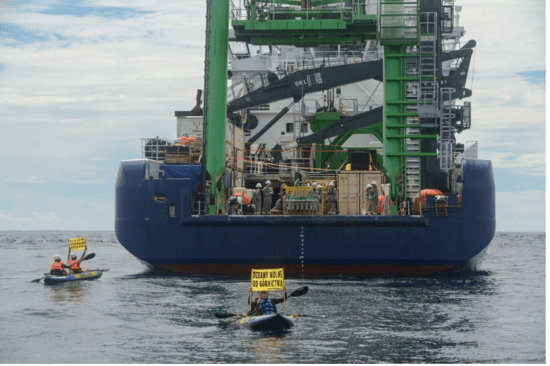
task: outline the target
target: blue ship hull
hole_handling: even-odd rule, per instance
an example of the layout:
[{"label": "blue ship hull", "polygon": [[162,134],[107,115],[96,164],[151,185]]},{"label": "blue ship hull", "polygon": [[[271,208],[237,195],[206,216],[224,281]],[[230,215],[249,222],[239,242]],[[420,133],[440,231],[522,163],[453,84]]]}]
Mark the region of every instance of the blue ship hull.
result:
[{"label": "blue ship hull", "polygon": [[[309,277],[333,275],[392,274],[422,275],[451,270],[474,270],[479,266],[495,232],[495,187],[491,162],[482,160],[465,160],[463,166],[463,187],[460,207],[451,201],[447,217],[438,217],[434,210],[426,210],[423,216],[237,216],[216,215],[198,216],[191,215],[190,193],[196,191],[191,179],[185,178],[146,179],[146,160],[133,160],[120,162],[116,185],[116,214],[115,229],[118,240],[128,251],[140,260],[155,267],[190,274],[211,274],[249,277],[251,268],[284,268],[286,277]],[[177,205],[177,217],[167,217],[166,204]],[[152,197],[161,194],[166,196],[166,202],[156,202]],[[426,206],[434,205],[429,195]]]}]

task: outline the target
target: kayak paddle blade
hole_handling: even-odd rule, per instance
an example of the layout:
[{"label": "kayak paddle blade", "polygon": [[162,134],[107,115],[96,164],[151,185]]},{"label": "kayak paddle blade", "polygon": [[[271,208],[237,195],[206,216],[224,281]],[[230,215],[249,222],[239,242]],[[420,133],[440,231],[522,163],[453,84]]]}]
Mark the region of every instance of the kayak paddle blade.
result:
[{"label": "kayak paddle blade", "polygon": [[288,297],[296,297],[305,295],[308,291],[309,290],[308,286],[305,286],[298,289],[291,293]]},{"label": "kayak paddle blade", "polygon": [[90,254],[85,256],[82,260],[82,261],[91,259],[95,257],[95,253],[90,253]]}]

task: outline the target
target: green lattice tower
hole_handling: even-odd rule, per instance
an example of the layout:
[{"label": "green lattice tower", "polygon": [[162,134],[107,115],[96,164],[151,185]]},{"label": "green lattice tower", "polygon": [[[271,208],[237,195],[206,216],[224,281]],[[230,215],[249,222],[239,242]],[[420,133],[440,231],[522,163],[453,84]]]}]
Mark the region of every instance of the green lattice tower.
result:
[{"label": "green lattice tower", "polygon": [[[407,180],[406,171],[407,157],[417,157],[418,171],[420,171],[420,157],[435,156],[435,153],[424,153],[420,151],[420,138],[437,138],[437,135],[425,135],[420,133],[418,109],[408,110],[407,106],[418,106],[418,101],[416,97],[412,99],[407,97],[407,86],[418,89],[418,74],[407,74],[407,61],[410,57],[418,61],[419,30],[419,7],[418,0],[380,0],[380,42],[384,47],[384,115],[383,126],[384,164],[391,183],[390,195],[391,201],[396,202],[398,194],[397,185],[397,177],[400,173],[403,177],[403,185]],[[391,204],[391,214],[397,213],[397,205]],[[417,146],[414,150],[411,146]]]}]

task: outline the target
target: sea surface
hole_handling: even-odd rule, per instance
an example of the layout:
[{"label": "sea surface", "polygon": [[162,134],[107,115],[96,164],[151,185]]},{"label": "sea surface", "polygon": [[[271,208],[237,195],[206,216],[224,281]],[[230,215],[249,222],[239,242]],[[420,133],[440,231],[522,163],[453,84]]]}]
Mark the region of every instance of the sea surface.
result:
[{"label": "sea surface", "polygon": [[[451,363],[546,363],[545,266],[545,233],[497,233],[488,250],[482,266],[477,272],[426,277],[349,277],[309,280],[288,279],[285,284],[290,292],[304,285],[310,288],[305,296],[288,298],[286,313],[310,315],[299,319],[293,329],[277,333],[261,332],[235,326],[220,327],[215,312],[241,313],[246,311],[249,279],[172,275],[149,270],[119,244],[113,232],[25,231],[0,231],[0,363],[119,363]],[[88,253],[96,253],[96,257],[83,263],[84,268],[109,268],[99,280],[50,286],[31,280],[43,277],[57,252],[66,261],[69,238],[87,237]]]}]

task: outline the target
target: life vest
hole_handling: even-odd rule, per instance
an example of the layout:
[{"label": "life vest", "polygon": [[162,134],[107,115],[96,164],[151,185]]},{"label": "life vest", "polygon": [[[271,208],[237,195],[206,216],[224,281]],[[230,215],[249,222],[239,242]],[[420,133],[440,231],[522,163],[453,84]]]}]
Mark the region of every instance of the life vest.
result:
[{"label": "life vest", "polygon": [[257,311],[259,315],[264,315],[273,314],[275,310],[274,311],[274,306],[270,299],[261,299],[258,304],[257,307]]},{"label": "life vest", "polygon": [[193,137],[188,137],[184,136],[180,138],[180,143],[181,145],[185,145],[190,141],[195,141],[197,140]]},{"label": "life vest", "polygon": [[378,197],[378,201],[376,210],[377,214],[382,214],[384,210],[385,202],[385,196],[383,195],[379,195]]},{"label": "life vest", "polygon": [[81,268],[80,264],[78,260],[71,260],[66,264],[69,265],[71,270],[81,270]]},{"label": "life vest", "polygon": [[63,264],[60,260],[59,262],[55,261],[51,264],[51,270],[58,270],[63,271]]}]

